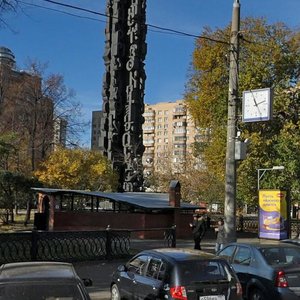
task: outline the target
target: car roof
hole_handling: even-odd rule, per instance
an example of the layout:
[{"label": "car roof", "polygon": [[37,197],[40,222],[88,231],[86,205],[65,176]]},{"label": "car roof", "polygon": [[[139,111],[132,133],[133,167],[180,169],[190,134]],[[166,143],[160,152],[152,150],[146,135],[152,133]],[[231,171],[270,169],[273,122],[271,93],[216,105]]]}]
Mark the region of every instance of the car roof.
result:
[{"label": "car roof", "polygon": [[22,262],[20,263],[11,263],[2,265],[0,269],[0,281],[34,281],[52,280],[73,280],[78,278],[78,277],[72,265],[68,263],[52,262]]},{"label": "car roof", "polygon": [[181,248],[161,248],[159,249],[155,249],[142,251],[139,255],[142,254],[154,255],[163,258],[170,260],[177,261],[197,260],[201,260],[214,259],[219,260],[221,259],[213,254],[202,251],[189,249]]},{"label": "car roof", "polygon": [[232,243],[225,245],[228,246],[232,245],[243,246],[248,246],[253,247],[258,249],[267,248],[298,248],[300,247],[292,244],[286,243],[268,243],[264,242],[260,243],[248,243],[234,242],[236,243]]},{"label": "car roof", "polygon": [[282,243],[289,243],[296,244],[296,245],[300,244],[300,239],[298,238],[292,238],[294,239],[289,239],[281,240]]}]

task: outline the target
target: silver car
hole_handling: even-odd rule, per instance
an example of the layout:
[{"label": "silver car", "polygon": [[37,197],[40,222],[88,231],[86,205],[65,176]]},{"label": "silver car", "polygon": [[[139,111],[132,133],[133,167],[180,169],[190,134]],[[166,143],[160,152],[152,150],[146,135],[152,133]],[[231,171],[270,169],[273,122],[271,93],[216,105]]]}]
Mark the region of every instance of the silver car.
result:
[{"label": "silver car", "polygon": [[280,243],[274,244],[257,244],[233,243],[228,245],[218,253],[218,256],[226,259],[233,267],[242,285],[243,292],[243,296],[249,300],[300,300],[300,247],[292,245]]}]

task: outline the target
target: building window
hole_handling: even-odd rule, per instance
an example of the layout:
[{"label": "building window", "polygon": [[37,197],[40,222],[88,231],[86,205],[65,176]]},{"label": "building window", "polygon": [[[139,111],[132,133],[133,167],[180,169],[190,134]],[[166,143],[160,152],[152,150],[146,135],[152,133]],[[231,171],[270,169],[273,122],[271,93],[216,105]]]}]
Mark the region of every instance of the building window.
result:
[{"label": "building window", "polygon": [[174,141],[185,141],[186,140],[186,136],[176,136],[175,138],[174,136]]},{"label": "building window", "polygon": [[174,133],[185,133],[186,131],[187,130],[183,127],[179,127],[181,128],[176,128],[174,131]]}]

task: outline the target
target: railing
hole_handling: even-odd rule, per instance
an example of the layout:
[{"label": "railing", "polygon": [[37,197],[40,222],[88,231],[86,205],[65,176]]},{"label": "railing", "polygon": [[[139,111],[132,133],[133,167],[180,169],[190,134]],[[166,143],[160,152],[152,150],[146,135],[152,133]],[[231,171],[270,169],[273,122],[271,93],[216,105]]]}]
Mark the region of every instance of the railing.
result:
[{"label": "railing", "polygon": [[[131,232],[146,231],[145,229],[127,230],[112,230],[109,226],[106,230],[100,231],[72,231],[56,232],[38,231],[14,233],[6,233],[0,234],[0,264],[11,262],[26,261],[79,261],[110,259],[129,256],[131,251]],[[165,247],[175,247],[176,243],[176,230],[173,226],[172,228],[161,228],[147,229],[147,231],[162,231],[164,234],[163,238]]]},{"label": "railing", "polygon": [[[237,217],[236,222],[236,230],[238,231],[251,232],[258,232],[258,216],[249,216],[245,217]],[[290,230],[291,236],[299,236],[300,234],[300,220],[292,219],[291,218],[290,225]],[[224,217],[220,215],[221,216],[214,216],[211,221],[212,225],[212,226],[216,226],[217,221],[219,217]]]}]

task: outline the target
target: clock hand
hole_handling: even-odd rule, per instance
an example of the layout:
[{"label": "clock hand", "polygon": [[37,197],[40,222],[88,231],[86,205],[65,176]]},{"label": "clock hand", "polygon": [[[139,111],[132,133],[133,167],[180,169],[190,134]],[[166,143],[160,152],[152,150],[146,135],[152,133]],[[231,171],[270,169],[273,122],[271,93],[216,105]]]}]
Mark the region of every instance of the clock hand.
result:
[{"label": "clock hand", "polygon": [[256,107],[257,106],[261,104],[266,102],[264,101],[260,101],[262,102],[256,103]]},{"label": "clock hand", "polygon": [[258,105],[256,100],[255,97],[254,93],[251,91],[252,97],[253,97],[254,105],[257,106]]}]

